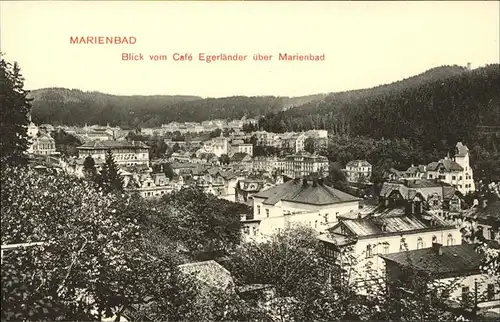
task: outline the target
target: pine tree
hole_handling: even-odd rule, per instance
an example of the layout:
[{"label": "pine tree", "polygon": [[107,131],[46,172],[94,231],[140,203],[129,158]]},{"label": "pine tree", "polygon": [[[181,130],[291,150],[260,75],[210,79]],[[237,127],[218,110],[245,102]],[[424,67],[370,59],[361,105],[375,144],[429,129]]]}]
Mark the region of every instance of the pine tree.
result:
[{"label": "pine tree", "polygon": [[123,191],[123,180],[119,173],[119,169],[114,159],[113,154],[109,149],[106,154],[105,160],[105,164],[103,166],[99,177],[100,183],[104,190],[108,192],[119,191]]},{"label": "pine tree", "polygon": [[29,123],[29,114],[31,111],[31,99],[27,98],[28,91],[24,90],[24,81],[17,63],[12,64],[1,58],[2,53],[0,53],[0,128],[0,147],[2,164],[25,164],[27,160],[25,152],[28,147],[28,142],[27,127]]}]

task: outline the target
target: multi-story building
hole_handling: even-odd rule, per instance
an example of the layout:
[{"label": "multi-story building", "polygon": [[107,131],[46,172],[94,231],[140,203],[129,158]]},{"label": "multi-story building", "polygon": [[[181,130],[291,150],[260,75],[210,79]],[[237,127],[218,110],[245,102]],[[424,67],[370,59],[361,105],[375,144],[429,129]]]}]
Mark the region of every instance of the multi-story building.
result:
[{"label": "multi-story building", "polygon": [[53,155],[58,154],[56,151],[55,141],[49,134],[43,133],[31,139],[32,140],[32,144],[31,145],[28,149],[28,153],[31,153],[37,155]]},{"label": "multi-story building", "polygon": [[456,146],[456,152],[453,158],[446,157],[439,161],[430,163],[427,167],[427,179],[438,179],[452,185],[460,191],[464,195],[470,192],[475,192],[475,185],[473,177],[473,171],[470,166],[469,157],[469,149],[459,141]]},{"label": "multi-story building", "polygon": [[308,137],[304,134],[302,133],[296,137],[295,140],[295,152],[297,153],[303,151],[304,151],[305,147],[305,141],[307,138]]},{"label": "multi-story building", "polygon": [[79,157],[80,158],[85,158],[90,155],[94,160],[96,164],[103,163],[107,152],[109,150],[113,153],[114,161],[120,166],[145,165],[149,165],[149,146],[140,141],[90,141],[77,148]]},{"label": "multi-story building", "polygon": [[348,162],[344,171],[346,178],[348,182],[357,183],[362,183],[369,182],[372,172],[372,165],[364,160],[354,160],[349,162]]},{"label": "multi-story building", "polygon": [[228,155],[230,150],[229,140],[227,138],[223,137],[222,138],[222,133],[221,137],[215,138],[212,139],[203,143],[203,148],[206,153],[212,153],[219,157],[223,155]]},{"label": "multi-story building", "polygon": [[[428,247],[434,243],[444,243],[449,246],[462,244],[460,229],[454,225],[448,224],[437,216],[428,216],[422,212],[417,204],[412,210],[399,215],[389,214],[390,215],[369,216],[362,218],[341,220],[338,224],[328,229],[328,233],[320,235],[318,238],[323,244],[325,255],[333,260],[340,266],[349,266],[352,270],[353,282],[358,284],[369,283],[380,284],[385,271],[384,261],[377,254],[384,255]],[[420,202],[409,201],[411,204]]]},{"label": "multi-story building", "polygon": [[307,176],[313,173],[317,173],[325,177],[328,175],[328,170],[329,164],[327,158],[323,156],[315,155],[309,153],[305,151],[300,152],[292,155],[287,156],[285,159],[285,168],[284,175],[290,178],[295,178]]},{"label": "multi-story building", "polygon": [[285,229],[297,224],[307,225],[320,232],[337,222],[338,216],[353,213],[359,209],[359,198],[350,195],[328,186],[324,184],[322,179],[311,180],[311,178],[298,178],[259,192],[253,195],[254,219],[260,220],[259,231],[261,235],[268,236],[283,229]]},{"label": "multi-story building", "polygon": [[467,244],[444,246],[439,243],[432,243],[429,247],[402,252],[380,255],[385,262],[389,291],[396,297],[400,298],[406,292],[411,292],[415,291],[412,280],[424,272],[423,276],[432,276],[432,279],[428,281],[430,290],[437,285],[441,285],[436,291],[446,292],[435,295],[442,296],[446,295],[447,299],[458,304],[463,307],[491,308],[498,305],[500,297],[498,280],[482,272],[480,268],[484,260],[483,255],[477,252],[474,245]]},{"label": "multi-story building", "polygon": [[233,140],[233,142],[231,143],[229,155],[233,155],[237,153],[244,153],[253,156],[253,145],[249,143],[247,144],[242,140]]}]

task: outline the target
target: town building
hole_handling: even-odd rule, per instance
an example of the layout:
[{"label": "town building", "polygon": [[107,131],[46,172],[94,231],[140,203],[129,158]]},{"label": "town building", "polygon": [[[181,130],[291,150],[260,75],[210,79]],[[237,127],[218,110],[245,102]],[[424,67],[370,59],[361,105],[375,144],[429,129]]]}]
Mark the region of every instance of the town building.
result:
[{"label": "town building", "polygon": [[136,173],[132,173],[121,169],[120,174],[123,178],[123,186],[126,191],[132,192],[140,194],[143,198],[148,199],[156,198],[172,192],[174,189],[166,177],[164,173],[141,173],[143,174]]},{"label": "town building", "polygon": [[455,196],[456,190],[454,187],[445,183],[435,180],[420,179],[416,180],[406,179],[402,181],[384,182],[381,190],[379,194],[379,202],[388,207],[393,206],[406,206],[417,207],[418,212],[423,211],[441,216],[453,209],[457,207],[457,202],[460,209],[460,199]]},{"label": "town building", "polygon": [[140,141],[90,141],[77,148],[79,158],[85,158],[90,155],[94,160],[96,164],[104,163],[106,154],[109,149],[112,153],[115,161],[119,166],[145,165],[149,165],[149,146]]},{"label": "town building", "polygon": [[360,199],[328,186],[324,184],[322,179],[304,178],[302,179],[298,178],[259,192],[253,195],[253,199],[254,219],[260,220],[259,229],[259,233],[263,235],[269,235],[297,224],[302,224],[311,227],[319,232],[323,231],[336,222],[339,215],[357,211],[359,208],[359,203]]},{"label": "town building", "polygon": [[55,155],[59,153],[56,152],[56,148],[55,141],[48,133],[42,133],[37,136],[31,139],[32,142],[27,151],[35,155]]},{"label": "town building", "polygon": [[475,185],[473,177],[473,171],[470,166],[469,153],[469,149],[459,141],[456,146],[456,151],[453,158],[446,157],[438,162],[432,162],[427,167],[427,179],[438,179],[453,186],[464,195],[470,192],[475,192]]},{"label": "town building", "polygon": [[230,150],[230,148],[229,139],[222,136],[222,133],[221,136],[217,138],[214,138],[208,141],[204,142],[203,143],[203,148],[204,152],[208,153],[212,153],[219,157],[223,155],[228,155]]},{"label": "town building", "polygon": [[385,269],[384,262],[377,254],[390,254],[428,247],[435,242],[444,243],[448,245],[460,245],[462,240],[460,230],[454,225],[448,224],[437,216],[427,216],[421,212],[415,211],[416,207],[411,207],[413,212],[405,211],[401,214],[392,214],[373,216],[368,216],[361,218],[340,220],[336,225],[328,229],[326,234],[321,234],[318,238],[323,244],[325,256],[344,268],[352,268],[352,281],[358,285],[361,293],[367,290],[362,285],[382,286]]},{"label": "town building", "polygon": [[369,182],[372,174],[372,165],[368,162],[364,160],[354,160],[349,162],[348,162],[344,171],[347,181],[353,183],[365,183]]},{"label": "town building", "polygon": [[317,173],[320,175],[325,177],[328,176],[328,170],[329,164],[327,158],[323,156],[315,155],[305,151],[300,152],[292,155],[287,156],[285,159],[285,168],[284,175],[288,177],[293,179],[295,178],[307,176],[313,173]]},{"label": "town building", "polygon": [[[379,255],[385,261],[387,281],[390,293],[394,296],[401,296],[401,291],[415,292],[411,280],[419,277],[419,273],[433,277],[428,281],[430,290],[434,292],[436,296],[443,296],[449,300],[455,302],[461,306],[484,308],[498,306],[500,298],[499,294],[499,283],[493,276],[489,276],[481,271],[480,267],[483,261],[483,256],[476,251],[474,244],[465,244],[449,246],[444,246],[439,243],[432,243],[429,248],[417,249],[406,252]],[[437,283],[441,287],[435,288]],[[438,290],[443,293],[438,294]]]},{"label": "town building", "polygon": [[230,156],[237,153],[245,153],[251,156],[253,156],[253,145],[249,143],[247,144],[242,140],[233,140],[230,147],[229,156]]}]

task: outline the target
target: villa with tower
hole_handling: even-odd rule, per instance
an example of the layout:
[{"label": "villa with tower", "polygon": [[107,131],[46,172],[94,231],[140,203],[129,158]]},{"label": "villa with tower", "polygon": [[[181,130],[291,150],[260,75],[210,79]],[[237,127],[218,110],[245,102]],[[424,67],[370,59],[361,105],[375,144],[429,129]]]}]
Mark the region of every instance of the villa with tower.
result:
[{"label": "villa with tower", "polygon": [[475,186],[473,176],[473,171],[470,165],[469,154],[469,150],[462,142],[458,142],[455,151],[455,155],[451,158],[448,156],[436,162],[430,163],[426,168],[426,173],[427,179],[437,179],[442,182],[447,183],[453,186],[464,195],[470,192],[475,192]]}]

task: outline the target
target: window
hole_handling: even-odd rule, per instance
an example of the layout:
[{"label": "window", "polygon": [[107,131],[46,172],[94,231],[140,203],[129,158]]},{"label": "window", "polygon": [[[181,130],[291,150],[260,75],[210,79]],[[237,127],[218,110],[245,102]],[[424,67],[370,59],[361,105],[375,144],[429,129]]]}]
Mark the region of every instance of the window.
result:
[{"label": "window", "polygon": [[266,216],[269,217],[269,209],[266,209]]},{"label": "window", "polygon": [[456,176],[452,176],[452,180],[456,180]]},{"label": "window", "polygon": [[417,240],[417,249],[419,249],[423,248],[423,241],[421,237],[420,236]]},{"label": "window", "polygon": [[433,177],[433,175],[431,174],[429,174],[429,179],[432,179]]},{"label": "window", "polygon": [[452,233],[448,234],[447,239],[447,246],[452,246],[453,244],[454,243],[452,234],[450,234]]},{"label": "window", "polygon": [[487,299],[490,300],[490,301],[495,299],[495,285],[493,284],[488,284],[487,287]]},{"label": "window", "polygon": [[490,228],[489,231],[490,236],[489,237],[490,240],[494,240],[495,238],[495,233],[494,228]]},{"label": "window", "polygon": [[261,211],[260,205],[258,205],[257,208],[257,214],[260,215]]},{"label": "window", "polygon": [[462,286],[462,300],[464,303],[468,303],[469,299],[469,288],[468,286],[464,286],[463,288]]},{"label": "window", "polygon": [[402,238],[400,242],[400,251],[402,251],[406,250],[406,247],[405,238]]},{"label": "window", "polygon": [[366,258],[371,258],[372,256],[372,245],[367,245],[366,248]]},{"label": "window", "polygon": [[384,254],[389,254],[389,244],[384,244],[383,251]]}]

